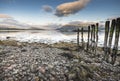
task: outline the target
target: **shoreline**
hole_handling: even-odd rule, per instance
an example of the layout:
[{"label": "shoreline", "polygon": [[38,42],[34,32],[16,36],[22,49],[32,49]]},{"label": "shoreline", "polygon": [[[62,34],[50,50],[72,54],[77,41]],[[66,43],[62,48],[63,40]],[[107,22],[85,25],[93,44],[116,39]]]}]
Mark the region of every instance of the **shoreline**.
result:
[{"label": "shoreline", "polygon": [[111,80],[115,81],[120,79],[119,76],[120,68],[119,57],[118,60],[115,66],[112,65],[103,61],[103,55],[104,57],[103,51],[100,50],[100,48],[97,52],[97,55],[95,55],[91,53],[86,52],[80,48],[80,51],[76,51],[77,47],[78,46],[74,43],[71,43],[61,42],[48,45],[49,44],[39,43],[31,43],[23,42],[12,41],[14,40],[8,41],[0,41],[0,80],[3,81],[29,81],[72,81],[70,80],[77,81],[89,81],[98,80],[96,81],[103,80]]},{"label": "shoreline", "polygon": [[[62,47],[67,47],[65,48],[73,47],[74,49],[74,46],[77,50],[78,46],[77,48],[77,43],[76,43],[73,41],[67,41],[69,42],[61,41],[53,43],[48,43],[34,42],[24,42],[13,40],[11,40],[7,39],[9,40],[0,40],[0,45],[13,46],[23,46],[28,44],[35,45],[33,44],[41,46],[40,45],[46,46],[50,47],[48,46],[53,47],[59,48]],[[97,46],[97,50],[98,49],[101,51],[103,51],[103,47],[101,46]],[[80,46],[82,46],[81,43],[80,41]],[[119,54],[120,52],[120,50],[118,49]],[[86,42],[83,43],[86,45]]]}]

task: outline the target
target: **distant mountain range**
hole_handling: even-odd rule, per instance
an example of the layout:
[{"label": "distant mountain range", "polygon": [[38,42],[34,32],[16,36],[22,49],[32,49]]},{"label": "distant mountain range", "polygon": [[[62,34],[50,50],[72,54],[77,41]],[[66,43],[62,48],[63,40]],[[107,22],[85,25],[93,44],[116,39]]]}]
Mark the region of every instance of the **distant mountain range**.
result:
[{"label": "distant mountain range", "polygon": [[23,23],[21,23],[13,19],[6,19],[2,21],[0,21],[0,30],[43,30],[50,29],[48,30],[52,29],[56,29],[62,26],[60,25],[54,24],[40,25],[30,25]]},{"label": "distant mountain range", "polygon": [[[96,24],[98,22],[94,22],[84,21],[74,21],[70,22],[64,25],[60,28],[56,29],[62,32],[76,32],[78,29],[79,27],[81,30],[82,26],[84,28],[84,32],[88,31],[88,26],[92,24]],[[99,23],[99,30],[104,30],[104,21],[100,22]]]},{"label": "distant mountain range", "polygon": [[[70,32],[77,31],[79,27],[80,29],[81,27],[82,26],[70,25],[63,25],[62,27],[57,29],[58,30],[62,32]],[[87,27],[84,27],[84,30],[87,30]]]},{"label": "distant mountain range", "polygon": [[25,29],[29,29],[30,27],[30,26],[24,23],[21,23],[13,19],[6,19],[0,22],[0,29],[3,30],[9,30],[7,29],[12,30],[16,30]]},{"label": "distant mountain range", "polygon": [[[93,22],[85,22],[79,21],[69,22],[69,23],[64,25],[58,24],[54,24],[40,25],[30,25],[23,23],[16,21],[18,20],[10,19],[6,19],[2,21],[0,21],[0,30],[58,30],[62,32],[69,32],[73,31],[71,32],[77,31],[78,28],[84,27],[84,31],[87,31],[88,27],[87,29],[88,25],[93,24],[95,23]],[[104,26],[100,25],[99,29],[101,30],[104,29]]]},{"label": "distant mountain range", "polygon": [[[75,25],[71,24],[73,25],[70,24],[65,25],[61,26],[63,27],[56,29],[62,32],[75,32],[79,29],[77,28],[81,29],[83,27],[84,28],[84,32],[87,32],[88,30],[88,26],[83,26],[75,24],[77,25]],[[100,25],[99,27],[99,31],[102,30],[104,30],[104,26]]]}]

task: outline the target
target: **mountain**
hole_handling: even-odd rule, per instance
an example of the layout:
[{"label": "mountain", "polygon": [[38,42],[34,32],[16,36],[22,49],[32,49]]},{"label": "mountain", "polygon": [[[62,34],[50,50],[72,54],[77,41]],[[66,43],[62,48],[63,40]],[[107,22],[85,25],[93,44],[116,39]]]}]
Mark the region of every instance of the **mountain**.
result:
[{"label": "mountain", "polygon": [[29,25],[25,23],[22,23],[18,21],[11,18],[7,19],[5,19],[1,21],[0,22],[0,29],[3,30],[53,30],[58,28],[62,26],[58,24],[52,24],[54,23],[43,25]]},{"label": "mountain", "polygon": [[8,30],[12,29],[10,30],[14,29],[16,30],[19,29],[17,30],[22,29],[29,29],[30,27],[30,25],[23,23],[16,21],[18,20],[10,19],[6,19],[0,22],[0,29],[10,29]]},{"label": "mountain", "polygon": [[[89,22],[79,21],[75,21],[73,22],[69,22],[69,23],[64,25],[60,28],[56,29],[62,32],[75,32],[79,29],[77,28],[81,29],[83,27],[84,28],[84,32],[87,32],[88,30],[88,26],[94,24],[96,24],[96,22]],[[105,23],[101,22],[103,23],[99,23],[99,30],[104,30],[104,25],[103,24]]]},{"label": "mountain", "polygon": [[31,25],[31,28],[34,28],[47,30],[54,30],[61,27],[63,25],[55,24],[47,24],[45,25]]},{"label": "mountain", "polygon": [[[78,27],[79,29],[83,27],[84,26],[74,25],[69,25],[71,24],[67,25],[69,24],[65,25],[61,26],[63,27],[56,29],[62,32],[74,32],[78,30]],[[87,27],[84,27],[84,31],[87,31]]]}]

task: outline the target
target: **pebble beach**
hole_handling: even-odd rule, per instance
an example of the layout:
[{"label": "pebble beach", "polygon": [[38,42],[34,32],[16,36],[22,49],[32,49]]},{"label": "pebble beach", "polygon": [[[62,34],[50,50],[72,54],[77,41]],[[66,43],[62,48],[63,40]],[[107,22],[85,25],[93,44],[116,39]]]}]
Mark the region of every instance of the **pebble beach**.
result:
[{"label": "pebble beach", "polygon": [[119,56],[115,65],[111,65],[110,63],[105,63],[107,62],[103,61],[103,52],[100,48],[99,52],[98,50],[96,55],[95,55],[89,52],[87,52],[81,48],[80,49],[79,51],[75,50],[77,49],[76,44],[68,43],[63,42],[59,43],[52,44],[50,45],[42,43],[32,43],[12,41],[0,41],[0,81],[119,81],[120,79],[120,60]]}]

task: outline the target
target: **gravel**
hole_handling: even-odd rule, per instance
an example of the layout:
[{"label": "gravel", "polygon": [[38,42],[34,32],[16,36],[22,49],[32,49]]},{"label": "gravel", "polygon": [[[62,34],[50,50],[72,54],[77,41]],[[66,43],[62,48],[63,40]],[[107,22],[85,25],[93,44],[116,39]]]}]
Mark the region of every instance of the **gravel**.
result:
[{"label": "gravel", "polygon": [[1,50],[0,51],[0,81],[26,81],[30,80],[32,81],[36,81],[40,79],[41,80],[57,80],[64,81],[65,79],[64,77],[63,79],[65,73],[69,72],[68,71],[66,67],[70,65],[70,61],[68,61],[68,59],[59,54],[65,52],[61,50],[56,48],[42,47],[40,46],[36,48],[35,46],[28,45],[23,47],[5,46],[0,46]]},{"label": "gravel", "polygon": [[98,55],[92,56],[88,53],[84,51],[83,50],[79,52],[77,51],[68,51],[58,48],[51,47],[43,44],[39,45],[33,44],[27,44],[23,46],[14,46],[0,45],[0,81],[100,81],[119,81],[120,79],[120,66],[114,66],[110,64],[103,61],[102,59],[103,57],[102,52],[98,53]]}]

